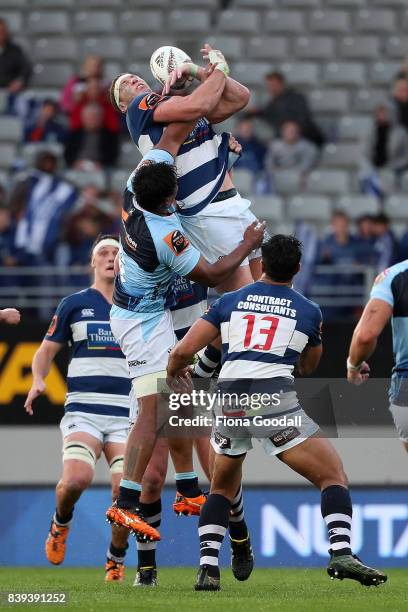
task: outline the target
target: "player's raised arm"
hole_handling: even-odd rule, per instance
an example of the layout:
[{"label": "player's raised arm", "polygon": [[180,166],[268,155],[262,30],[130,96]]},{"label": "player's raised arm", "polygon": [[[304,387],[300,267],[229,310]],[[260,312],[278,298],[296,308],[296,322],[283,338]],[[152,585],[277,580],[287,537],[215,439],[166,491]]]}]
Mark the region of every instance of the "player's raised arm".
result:
[{"label": "player's raised arm", "polygon": [[34,356],[32,364],[33,383],[26,399],[24,407],[29,416],[33,414],[33,410],[32,405],[34,400],[40,396],[44,391],[46,387],[45,380],[50,370],[52,362],[57,354],[62,348],[63,344],[44,339]]}]

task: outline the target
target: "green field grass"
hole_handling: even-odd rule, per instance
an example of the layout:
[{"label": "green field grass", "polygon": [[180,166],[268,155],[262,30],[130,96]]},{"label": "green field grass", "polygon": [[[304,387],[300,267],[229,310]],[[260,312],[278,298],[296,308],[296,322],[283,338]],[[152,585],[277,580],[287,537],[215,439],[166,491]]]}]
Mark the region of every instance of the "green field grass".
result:
[{"label": "green field grass", "polygon": [[159,585],[157,589],[136,588],[132,587],[135,571],[128,567],[126,583],[103,583],[103,569],[59,568],[42,569],[24,568],[0,568],[0,591],[38,592],[43,591],[67,591],[70,602],[66,605],[7,606],[8,609],[82,610],[87,612],[111,610],[151,612],[169,610],[173,612],[233,612],[244,611],[253,612],[275,610],[282,612],[292,611],[329,612],[377,612],[386,610],[390,612],[406,612],[408,608],[408,570],[390,570],[388,583],[377,588],[368,588],[351,581],[331,581],[322,569],[256,569],[248,582],[240,583],[234,580],[229,569],[225,569],[222,574],[222,591],[217,593],[195,593],[192,588],[195,576],[195,568],[161,569],[159,575]]}]

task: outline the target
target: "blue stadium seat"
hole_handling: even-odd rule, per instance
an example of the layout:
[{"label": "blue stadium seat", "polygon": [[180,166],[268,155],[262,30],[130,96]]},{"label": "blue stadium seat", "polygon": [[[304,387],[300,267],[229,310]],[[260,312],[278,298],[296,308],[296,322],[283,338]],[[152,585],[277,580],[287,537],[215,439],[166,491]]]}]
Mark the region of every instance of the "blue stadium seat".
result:
[{"label": "blue stadium seat", "polygon": [[301,178],[299,173],[291,170],[282,170],[278,171],[274,171],[272,177],[272,183],[278,194],[282,194],[284,195],[298,193],[300,189]]},{"label": "blue stadium seat", "polygon": [[365,8],[357,12],[354,22],[354,26],[357,31],[364,32],[381,32],[390,33],[394,32],[396,27],[395,14],[392,10],[374,10],[369,8]]},{"label": "blue stadium seat", "polygon": [[[145,60],[150,58],[152,54],[155,50],[163,45],[163,36],[149,36],[143,37],[141,36],[131,37],[131,45],[130,47],[131,57],[137,60],[141,59]],[[166,36],[166,44],[175,45],[175,40]]]},{"label": "blue stadium seat", "polygon": [[407,194],[402,193],[393,195],[387,198],[385,205],[385,210],[386,214],[390,216],[390,218],[394,220],[399,219],[403,220],[408,221],[408,201]]},{"label": "blue stadium seat", "polygon": [[376,62],[370,65],[369,70],[369,79],[371,84],[376,85],[390,86],[394,78],[401,68],[400,62]]},{"label": "blue stadium seat", "polygon": [[341,58],[348,59],[368,59],[375,60],[381,57],[380,48],[380,39],[375,36],[363,36],[344,36],[339,42],[339,54]]},{"label": "blue stadium seat", "polygon": [[234,172],[233,178],[235,187],[239,191],[242,196],[248,196],[252,193],[253,179],[253,173],[246,169],[237,168]]},{"label": "blue stadium seat", "polygon": [[231,65],[231,74],[239,81],[249,86],[258,85],[263,82],[264,77],[270,70],[270,64],[266,62],[237,62]]},{"label": "blue stadium seat", "polygon": [[91,185],[95,186],[102,190],[106,189],[107,183],[106,175],[103,171],[85,172],[78,171],[74,170],[69,170],[64,173],[64,178],[78,187],[81,188]]},{"label": "blue stadium seat", "polygon": [[7,169],[11,168],[15,162],[16,158],[17,149],[15,144],[8,144],[0,143],[0,167]]},{"label": "blue stadium seat", "polygon": [[219,16],[218,25],[219,31],[224,32],[251,33],[259,33],[260,23],[258,11],[246,10],[234,11],[230,10],[222,11]]},{"label": "blue stadium seat", "polygon": [[119,8],[123,8],[122,0],[80,0],[79,4],[81,8],[111,8],[115,9]]},{"label": "blue stadium seat", "polygon": [[120,168],[128,170],[128,176],[133,169],[137,166],[142,157],[134,143],[129,140],[122,143],[121,148],[119,163]]},{"label": "blue stadium seat", "polygon": [[338,170],[316,170],[309,175],[306,188],[307,193],[318,193],[330,195],[337,195],[346,193],[349,189],[349,177],[347,172]]},{"label": "blue stadium seat", "polygon": [[115,32],[117,28],[116,24],[115,13],[110,11],[104,11],[92,10],[90,11],[80,11],[75,14],[74,19],[74,26],[77,33],[81,34],[88,33],[92,34],[103,33],[111,33]]},{"label": "blue stadium seat", "polygon": [[293,47],[295,56],[301,59],[322,59],[329,60],[335,56],[335,42],[332,37],[324,36],[314,36],[312,37],[300,36],[295,39]]},{"label": "blue stadium seat", "polygon": [[369,214],[374,215],[380,213],[380,204],[378,199],[373,196],[355,194],[357,195],[342,196],[336,200],[336,208],[342,210],[348,214],[351,219],[356,219],[365,214]]},{"label": "blue stadium seat", "polygon": [[247,50],[248,58],[253,59],[263,59],[278,60],[276,59],[285,60],[288,56],[288,41],[287,37],[279,36],[269,37],[271,36],[258,36],[249,38]]},{"label": "blue stadium seat", "polygon": [[366,74],[365,67],[362,63],[350,62],[330,62],[324,67],[323,76],[324,83],[330,86],[347,85],[351,86],[358,85],[364,85],[366,80]]},{"label": "blue stadium seat", "polygon": [[363,155],[360,143],[340,143],[336,144],[329,144],[324,147],[321,163],[322,166],[328,168],[358,168],[362,160]]},{"label": "blue stadium seat", "polygon": [[372,117],[369,115],[356,115],[354,116],[345,116],[340,118],[338,125],[338,136],[340,140],[362,140],[366,138],[372,126]]},{"label": "blue stadium seat", "polygon": [[[220,34],[221,35],[210,36],[206,40],[213,48],[222,50],[228,60],[229,61],[234,60],[240,60],[245,56],[242,37],[238,36],[227,36]],[[247,56],[250,58],[250,55]]]},{"label": "blue stadium seat", "polygon": [[156,10],[147,10],[129,11],[127,10],[119,15],[119,27],[122,32],[140,32],[146,36],[147,33],[161,33],[163,29],[163,12]]},{"label": "blue stadium seat", "polygon": [[124,191],[126,184],[130,174],[128,170],[115,170],[111,173],[110,180],[110,188],[121,193]]},{"label": "blue stadium seat", "polygon": [[393,58],[399,58],[404,59],[408,54],[408,41],[405,36],[403,39],[397,36],[392,36],[386,40],[386,56]]},{"label": "blue stadium seat", "polygon": [[64,60],[71,61],[79,59],[79,47],[77,39],[57,36],[59,37],[37,38],[33,44],[33,54],[37,61],[46,61],[51,59],[56,60]]},{"label": "blue stadium seat", "polygon": [[35,64],[34,68],[33,85],[37,87],[63,87],[74,72],[73,66],[70,63],[53,63]]},{"label": "blue stadium seat", "polygon": [[336,10],[316,10],[311,13],[309,17],[309,27],[311,32],[334,33],[338,32],[342,33],[346,33],[350,32],[350,24],[349,15],[346,11]]},{"label": "blue stadium seat", "polygon": [[283,4],[286,6],[291,7],[304,7],[306,8],[315,7],[319,6],[320,2],[320,0],[284,0]]},{"label": "blue stadium seat", "polygon": [[290,199],[288,203],[288,209],[290,218],[294,221],[299,220],[311,220],[325,223],[329,220],[331,212],[331,202],[329,198],[318,194],[311,195],[296,196]]},{"label": "blue stadium seat", "polygon": [[387,104],[389,99],[388,90],[390,88],[384,89],[362,89],[357,91],[354,95],[353,106],[353,110],[357,112],[361,112],[365,113],[374,111],[376,107],[382,104]]},{"label": "blue stadium seat", "polygon": [[365,0],[326,0],[327,6],[344,7],[362,7],[366,4]]},{"label": "blue stadium seat", "polygon": [[0,129],[1,141],[12,142],[20,143],[22,137],[22,124],[21,120],[17,117],[5,116],[0,116]]},{"label": "blue stadium seat", "polygon": [[310,102],[312,107],[316,112],[329,113],[345,113],[349,108],[349,101],[350,99],[349,92],[344,89],[323,89],[313,90],[310,94]]},{"label": "blue stadium seat", "polygon": [[279,0],[234,0],[233,5],[235,7],[260,8],[270,8],[279,4]]},{"label": "blue stadium seat", "polygon": [[27,20],[28,24],[28,32],[32,34],[43,34],[47,33],[52,34],[63,34],[65,35],[71,31],[69,15],[67,12],[54,10],[46,10],[42,11],[35,11],[30,13]]},{"label": "blue stadium seat", "polygon": [[282,198],[275,196],[251,196],[251,210],[259,220],[274,221],[280,221],[284,216],[284,204]]},{"label": "blue stadium seat", "polygon": [[179,10],[175,10],[170,12],[167,23],[169,32],[186,32],[190,33],[195,32],[207,33],[211,29],[210,18],[210,12],[203,10],[191,10],[185,11]]},{"label": "blue stadium seat", "polygon": [[408,171],[405,171],[402,176],[400,180],[400,184],[402,192],[407,193],[408,193]]},{"label": "blue stadium seat", "polygon": [[302,34],[304,31],[304,20],[303,13],[298,11],[293,11],[271,10],[266,13],[263,20],[263,27],[266,32],[279,32],[290,33],[292,34],[297,32]]},{"label": "blue stadium seat", "polygon": [[317,63],[305,62],[295,62],[293,63],[284,63],[279,66],[279,68],[285,75],[290,84],[311,86],[319,84],[319,66]]},{"label": "blue stadium seat", "polygon": [[[72,8],[72,0],[31,0],[31,3],[34,8],[51,8],[49,7],[56,8]],[[27,0],[23,0],[25,5],[27,5]]]},{"label": "blue stadium seat", "polygon": [[127,44],[123,37],[111,37],[103,36],[105,37],[89,38],[84,38],[81,42],[82,55],[95,54],[100,56],[105,59],[113,58],[115,59],[122,60],[127,54]]}]

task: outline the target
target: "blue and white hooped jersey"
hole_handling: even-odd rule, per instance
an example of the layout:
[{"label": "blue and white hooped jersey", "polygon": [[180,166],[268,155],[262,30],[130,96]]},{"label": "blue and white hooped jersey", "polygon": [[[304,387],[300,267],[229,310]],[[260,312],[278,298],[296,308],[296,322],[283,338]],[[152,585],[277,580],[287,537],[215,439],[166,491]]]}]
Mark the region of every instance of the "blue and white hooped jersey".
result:
[{"label": "blue and white hooped jersey", "polygon": [[278,377],[293,379],[292,373],[301,353],[306,346],[316,346],[321,344],[321,333],[322,315],[319,307],[296,291],[286,286],[258,281],[239,290],[225,294],[213,304],[207,313],[202,318],[212,324],[220,330],[222,339],[222,367],[219,379],[268,379]]},{"label": "blue and white hooped jersey", "polygon": [[[229,134],[225,133],[219,135],[214,132],[212,127],[206,119],[202,118],[198,122],[181,147],[175,161],[178,175],[178,186],[177,199],[180,209],[180,214],[188,216],[195,215],[214,199],[221,187],[228,169],[229,148]],[[154,122],[153,115],[157,106],[168,98],[152,92],[142,94],[134,99],[127,109],[126,119],[130,135],[143,156],[151,150],[160,140],[166,125]]]},{"label": "blue and white hooped jersey", "polygon": [[147,321],[161,316],[163,312],[175,303],[174,288],[173,284],[177,275],[184,276],[189,274],[199,262],[200,252],[192,246],[184,234],[179,220],[176,214],[161,216],[146,211],[137,206],[132,193],[126,188],[124,195],[124,204],[122,215],[119,256],[119,273],[116,278],[111,317],[122,319],[136,318]]},{"label": "blue and white hooped jersey", "polygon": [[67,393],[65,405],[65,412],[82,412],[128,418],[129,412],[129,397],[131,385],[125,359],[111,331],[109,319],[111,305],[100,292],[91,287],[62,299],[58,307],[44,339],[60,343],[68,343],[70,347],[70,358],[67,376]]},{"label": "blue and white hooped jersey", "polygon": [[405,260],[389,268],[380,273],[375,280],[370,297],[382,300],[388,303],[393,308],[392,323],[393,349],[395,364],[393,371],[408,377],[408,260]]},{"label": "blue and white hooped jersey", "polygon": [[176,303],[171,308],[172,318],[174,331],[178,340],[182,339],[190,328],[203,314],[207,307],[207,302],[208,288],[198,283],[190,280],[184,276],[177,276],[173,282]]}]

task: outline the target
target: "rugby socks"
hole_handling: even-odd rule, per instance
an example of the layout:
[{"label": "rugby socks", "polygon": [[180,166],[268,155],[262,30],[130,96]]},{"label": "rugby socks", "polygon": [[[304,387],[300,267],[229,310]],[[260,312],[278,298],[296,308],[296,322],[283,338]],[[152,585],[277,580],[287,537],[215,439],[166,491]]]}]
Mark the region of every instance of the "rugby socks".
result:
[{"label": "rugby socks", "polygon": [[[153,541],[147,542],[139,536],[137,536],[138,564],[138,569],[148,569],[156,567],[156,553],[157,541]],[[142,503],[140,504],[144,519],[148,524],[157,529],[159,529],[161,522],[161,516],[162,506],[161,497],[153,503]]]},{"label": "rugby socks", "polygon": [[118,499],[117,500],[117,504],[119,508],[130,510],[137,508],[139,504],[141,492],[141,484],[139,483],[124,479],[121,479],[120,483]]},{"label": "rugby socks", "polygon": [[350,542],[351,542],[352,504],[350,494],[348,489],[339,485],[332,485],[323,490],[321,494],[321,511],[328,530],[331,552],[335,556],[352,554]]},{"label": "rugby socks", "polygon": [[198,532],[200,543],[200,567],[204,565],[208,567],[208,575],[215,578],[219,578],[220,574],[218,564],[219,551],[227,529],[231,504],[227,498],[219,494],[210,494],[201,510]]},{"label": "rugby socks", "polygon": [[73,508],[68,514],[64,515],[60,515],[56,509],[53,517],[53,521],[59,526],[64,527],[69,527],[73,517]]},{"label": "rugby socks", "polygon": [[195,471],[191,471],[193,472],[177,473],[175,475],[176,483],[177,487],[177,491],[182,495],[186,497],[193,498],[197,497],[201,494],[201,490],[198,485],[198,477]]},{"label": "rugby socks", "polygon": [[111,542],[107,552],[107,559],[110,560],[114,561],[116,563],[124,563],[127,547],[128,549],[128,544],[126,544],[126,547],[122,548],[115,547]]},{"label": "rugby socks", "polygon": [[242,541],[248,539],[248,531],[244,517],[244,515],[242,485],[240,485],[236,495],[231,502],[231,506],[229,518],[229,534],[231,539],[237,541]]},{"label": "rugby socks", "polygon": [[221,351],[211,345],[208,345],[205,350],[203,354],[195,365],[194,368],[194,373],[197,377],[202,378],[211,378],[219,365],[221,361]]}]

